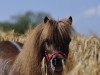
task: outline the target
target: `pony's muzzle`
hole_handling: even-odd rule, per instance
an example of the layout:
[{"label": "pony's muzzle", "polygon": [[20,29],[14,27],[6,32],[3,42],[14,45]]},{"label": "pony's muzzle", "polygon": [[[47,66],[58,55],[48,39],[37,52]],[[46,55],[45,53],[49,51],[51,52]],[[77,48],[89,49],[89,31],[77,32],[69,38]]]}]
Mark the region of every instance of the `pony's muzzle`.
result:
[{"label": "pony's muzzle", "polygon": [[62,59],[63,61],[63,56],[59,54],[58,55],[54,55],[52,59],[51,60],[51,65],[55,72],[56,71],[62,71],[63,70]]}]

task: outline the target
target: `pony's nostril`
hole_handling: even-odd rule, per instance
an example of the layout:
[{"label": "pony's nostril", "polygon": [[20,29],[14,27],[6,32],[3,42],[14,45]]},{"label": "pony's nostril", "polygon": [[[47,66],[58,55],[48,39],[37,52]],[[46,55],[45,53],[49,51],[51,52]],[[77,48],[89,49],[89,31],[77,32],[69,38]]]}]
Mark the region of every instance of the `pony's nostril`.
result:
[{"label": "pony's nostril", "polygon": [[62,59],[57,57],[56,57],[52,59],[52,63],[54,67],[58,67],[62,66]]},{"label": "pony's nostril", "polygon": [[52,63],[55,67],[56,66],[56,62],[57,64],[56,60],[57,62],[56,58],[53,58]]}]

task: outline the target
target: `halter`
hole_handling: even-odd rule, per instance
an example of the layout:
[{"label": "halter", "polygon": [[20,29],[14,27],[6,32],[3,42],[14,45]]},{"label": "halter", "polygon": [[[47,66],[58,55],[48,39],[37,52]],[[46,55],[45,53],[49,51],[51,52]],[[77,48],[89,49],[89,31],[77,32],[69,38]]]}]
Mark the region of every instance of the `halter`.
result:
[{"label": "halter", "polygon": [[45,50],[45,57],[47,62],[51,62],[50,61],[53,57],[55,55],[63,55],[61,56],[66,57],[66,54],[60,51],[55,50],[54,52],[53,50],[53,52],[49,57],[48,54]]}]

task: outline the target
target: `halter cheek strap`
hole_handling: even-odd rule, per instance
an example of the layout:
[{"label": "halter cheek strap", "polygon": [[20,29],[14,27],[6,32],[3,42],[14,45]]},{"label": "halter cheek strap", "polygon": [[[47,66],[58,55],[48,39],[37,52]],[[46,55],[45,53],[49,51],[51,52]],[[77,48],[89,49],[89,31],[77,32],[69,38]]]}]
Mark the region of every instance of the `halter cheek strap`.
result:
[{"label": "halter cheek strap", "polygon": [[61,56],[66,57],[66,54],[60,51],[55,50],[54,52],[53,50],[53,52],[49,57],[48,54],[45,50],[45,57],[47,61],[47,62],[51,62],[50,61],[54,55],[63,55]]}]

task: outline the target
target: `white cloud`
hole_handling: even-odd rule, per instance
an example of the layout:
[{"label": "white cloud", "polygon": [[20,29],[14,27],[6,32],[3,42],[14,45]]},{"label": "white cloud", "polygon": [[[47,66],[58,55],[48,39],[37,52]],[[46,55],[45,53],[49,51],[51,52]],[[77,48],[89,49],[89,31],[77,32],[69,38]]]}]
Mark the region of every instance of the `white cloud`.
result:
[{"label": "white cloud", "polygon": [[100,5],[98,5],[98,6],[90,8],[84,11],[84,15],[89,16],[100,16]]}]

